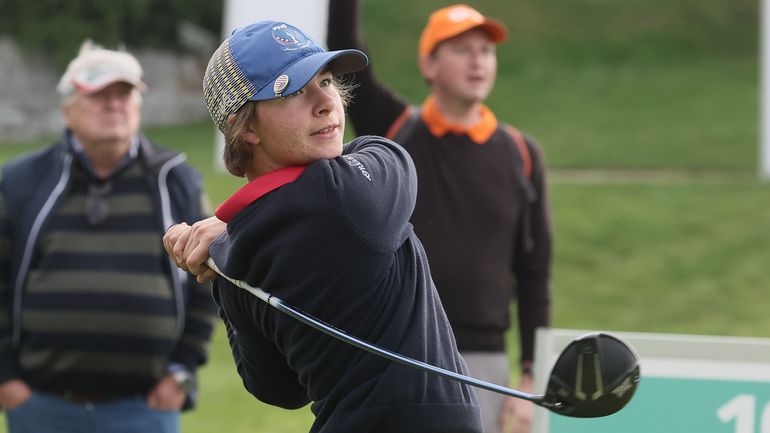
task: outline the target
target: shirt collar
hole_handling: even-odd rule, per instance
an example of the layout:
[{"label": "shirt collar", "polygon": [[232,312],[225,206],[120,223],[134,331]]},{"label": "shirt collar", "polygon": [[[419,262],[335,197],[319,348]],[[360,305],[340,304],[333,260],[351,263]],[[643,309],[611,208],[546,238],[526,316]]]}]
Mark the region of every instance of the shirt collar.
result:
[{"label": "shirt collar", "polygon": [[[90,159],[84,150],[82,143],[78,140],[76,136],[69,131],[67,135],[69,144],[71,149],[77,158],[92,176],[97,177],[94,172]],[[113,176],[138,158],[140,141],[139,136],[134,136],[131,143],[129,150],[125,157],[120,161],[110,175],[111,178]]]},{"label": "shirt collar", "polygon": [[284,185],[292,182],[299,178],[306,168],[306,166],[293,166],[279,169],[255,178],[237,191],[218,207],[215,213],[219,220],[228,223],[237,214],[243,209],[264,195]]},{"label": "shirt collar", "polygon": [[[139,142],[139,137],[135,136],[132,140],[127,157],[130,159],[134,159],[138,156]],[[69,139],[72,149],[75,153],[82,154],[84,150],[82,143],[78,140],[74,134],[70,134]]]},{"label": "shirt collar", "polygon": [[482,144],[488,141],[497,128],[497,120],[493,112],[486,105],[480,104],[480,120],[476,124],[469,126],[459,125],[450,123],[443,115],[436,104],[434,95],[430,95],[423,104],[422,109],[421,116],[431,133],[435,136],[439,137],[451,132],[458,135],[465,134],[473,141],[478,144]]}]

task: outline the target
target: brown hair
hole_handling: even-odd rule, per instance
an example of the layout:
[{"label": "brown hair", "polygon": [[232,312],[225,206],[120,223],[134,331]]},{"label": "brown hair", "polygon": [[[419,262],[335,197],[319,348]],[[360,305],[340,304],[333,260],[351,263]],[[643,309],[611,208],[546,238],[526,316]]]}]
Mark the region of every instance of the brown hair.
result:
[{"label": "brown hair", "polygon": [[233,114],[229,116],[222,129],[224,135],[225,145],[223,155],[224,164],[228,171],[233,175],[239,177],[244,177],[246,168],[250,165],[253,159],[253,151],[250,144],[243,139],[244,134],[250,125],[256,118],[256,102],[252,101],[248,101]]},{"label": "brown hair", "polygon": [[[249,127],[257,118],[257,101],[248,101],[235,112],[229,116],[222,129],[224,136],[225,144],[223,158],[226,169],[233,175],[239,177],[244,177],[248,166],[253,162],[253,150],[250,144],[243,139],[244,134]],[[352,99],[352,91],[357,86],[350,81],[334,76],[333,81],[342,101],[343,106],[347,107]]]}]

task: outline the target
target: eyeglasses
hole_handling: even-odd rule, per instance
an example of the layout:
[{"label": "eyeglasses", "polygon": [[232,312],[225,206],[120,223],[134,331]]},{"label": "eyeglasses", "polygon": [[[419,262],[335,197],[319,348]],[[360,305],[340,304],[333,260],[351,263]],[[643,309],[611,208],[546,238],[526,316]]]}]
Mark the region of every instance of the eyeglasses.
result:
[{"label": "eyeglasses", "polygon": [[111,191],[111,182],[107,182],[102,184],[92,183],[89,184],[85,202],[86,206],[86,218],[89,224],[93,225],[97,225],[103,222],[108,217],[109,211],[109,207],[107,199]]}]

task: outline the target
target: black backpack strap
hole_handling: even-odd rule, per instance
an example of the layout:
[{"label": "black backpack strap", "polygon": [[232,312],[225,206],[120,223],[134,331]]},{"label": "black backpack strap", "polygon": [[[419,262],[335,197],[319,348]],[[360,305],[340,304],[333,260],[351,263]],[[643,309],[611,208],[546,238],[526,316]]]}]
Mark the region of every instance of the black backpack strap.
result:
[{"label": "black backpack strap", "polygon": [[523,171],[524,175],[528,178],[530,178],[532,174],[532,157],[525,139],[522,133],[514,127],[510,125],[504,124],[505,129],[513,139],[522,163]]},{"label": "black backpack strap", "polygon": [[531,218],[531,207],[537,199],[538,195],[533,183],[531,179],[533,167],[531,152],[524,136],[519,130],[510,125],[504,124],[504,129],[510,139],[507,141],[512,152],[517,162],[516,167],[518,167],[516,175],[521,188],[524,194],[525,202],[523,207],[522,224],[522,232],[524,244],[524,248],[526,252],[531,252],[534,247],[534,242],[531,227],[532,223]]},{"label": "black backpack strap", "polygon": [[392,140],[397,143],[401,143],[404,138],[409,136],[420,121],[421,109],[419,106],[407,106],[407,107],[394,122],[386,133],[385,137]]}]

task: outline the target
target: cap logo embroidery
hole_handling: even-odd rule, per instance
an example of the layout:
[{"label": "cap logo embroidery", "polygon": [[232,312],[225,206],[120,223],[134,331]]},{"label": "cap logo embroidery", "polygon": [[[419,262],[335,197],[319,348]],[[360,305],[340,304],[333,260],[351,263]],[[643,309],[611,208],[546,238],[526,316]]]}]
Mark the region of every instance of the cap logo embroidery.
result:
[{"label": "cap logo embroidery", "polygon": [[272,28],[272,38],[281,46],[283,51],[295,51],[309,46],[311,42],[303,33],[294,27],[284,23],[273,27]]},{"label": "cap logo embroidery", "polygon": [[288,75],[282,74],[274,81],[273,88],[276,98],[280,97],[281,95],[288,85],[289,79]]}]

